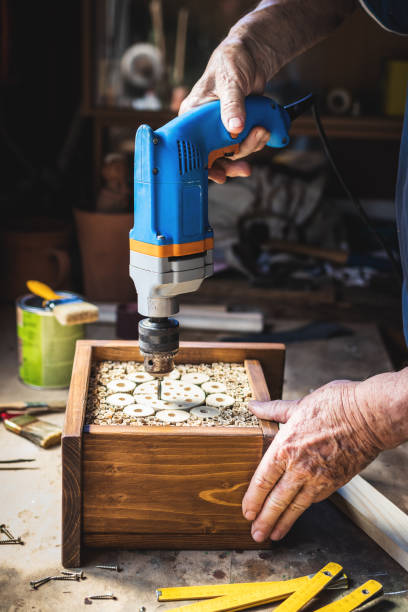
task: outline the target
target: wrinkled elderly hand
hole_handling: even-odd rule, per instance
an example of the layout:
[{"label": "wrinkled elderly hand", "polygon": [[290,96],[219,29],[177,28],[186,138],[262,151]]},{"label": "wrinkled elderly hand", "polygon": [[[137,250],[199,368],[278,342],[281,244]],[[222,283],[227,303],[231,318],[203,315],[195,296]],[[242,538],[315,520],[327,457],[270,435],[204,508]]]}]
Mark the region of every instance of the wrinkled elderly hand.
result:
[{"label": "wrinkled elderly hand", "polygon": [[258,543],[269,537],[273,540],[278,540],[285,536],[299,516],[313,503],[321,501],[330,495],[370,463],[382,450],[396,446],[407,439],[408,406],[407,397],[408,369],[396,374],[383,374],[363,382],[336,381],[322,387],[298,401],[251,402],[250,408],[259,418],[276,421],[283,424],[260,463],[245,494],[242,505],[244,517],[252,522],[252,536]]},{"label": "wrinkled elderly hand", "polygon": [[[216,48],[211,57],[204,73],[180,107],[180,114],[197,106],[213,100],[220,99],[221,107],[221,117],[225,127],[230,133],[237,134],[243,131],[245,124],[245,97],[251,93],[262,94],[266,84],[280,69],[294,57],[317,42],[338,26],[346,16],[355,9],[355,0],[338,0],[331,2],[324,0],[262,0],[258,6],[235,24],[224,41]],[[271,136],[262,126],[253,128],[241,145],[239,153],[228,159],[217,160],[209,172],[209,178],[219,183],[225,182],[227,176],[247,176],[251,173],[249,164],[240,159],[263,148]]]},{"label": "wrinkled elderly hand", "polygon": [[[180,113],[207,102],[220,99],[221,117],[225,127],[230,133],[237,134],[243,130],[245,125],[245,97],[251,93],[263,93],[268,76],[265,66],[257,54],[257,47],[245,44],[239,39],[232,36],[223,41],[214,51],[204,73],[180,107]],[[261,126],[254,128],[241,144],[239,153],[227,159],[219,159],[209,171],[209,178],[218,183],[224,183],[227,176],[250,176],[250,165],[246,162],[237,160],[263,148],[269,139],[270,133]]]}]

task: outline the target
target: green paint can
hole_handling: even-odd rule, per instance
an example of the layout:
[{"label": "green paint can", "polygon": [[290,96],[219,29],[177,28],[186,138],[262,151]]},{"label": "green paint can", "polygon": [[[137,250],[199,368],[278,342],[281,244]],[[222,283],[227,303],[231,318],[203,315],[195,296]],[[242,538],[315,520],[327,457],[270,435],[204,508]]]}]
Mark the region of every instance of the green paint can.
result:
[{"label": "green paint can", "polygon": [[[85,325],[62,326],[55,318],[50,308],[42,306],[43,298],[30,294],[17,300],[17,330],[19,365],[19,378],[26,384],[33,387],[45,389],[52,389],[65,388],[69,386],[75,350],[76,341],[84,338]],[[74,293],[61,291],[57,294],[66,297],[76,297]]]}]

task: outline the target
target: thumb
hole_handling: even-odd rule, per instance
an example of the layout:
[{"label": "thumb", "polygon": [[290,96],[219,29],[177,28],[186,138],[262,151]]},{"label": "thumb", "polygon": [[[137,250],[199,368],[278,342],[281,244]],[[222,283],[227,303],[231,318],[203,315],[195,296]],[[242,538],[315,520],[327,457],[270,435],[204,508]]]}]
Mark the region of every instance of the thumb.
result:
[{"label": "thumb", "polygon": [[219,87],[217,83],[217,93],[220,99],[221,117],[223,123],[228,132],[232,134],[238,134],[244,130],[246,117],[245,106],[245,95],[242,89],[237,82],[233,81],[225,83],[224,81]]},{"label": "thumb", "polygon": [[298,407],[298,401],[289,401],[277,400],[275,401],[262,402],[256,401],[250,401],[248,407],[256,416],[262,419],[279,422],[280,423],[286,423]]}]

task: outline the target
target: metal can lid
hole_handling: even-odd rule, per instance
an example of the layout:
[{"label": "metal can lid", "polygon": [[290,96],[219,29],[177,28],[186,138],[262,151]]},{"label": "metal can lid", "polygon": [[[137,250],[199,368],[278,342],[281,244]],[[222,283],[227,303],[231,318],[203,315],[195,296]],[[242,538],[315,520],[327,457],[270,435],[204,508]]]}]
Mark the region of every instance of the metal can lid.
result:
[{"label": "metal can lid", "polygon": [[[40,313],[44,314],[53,312],[48,306],[43,306],[43,298],[32,294],[28,294],[17,299],[17,306],[24,310],[32,312]],[[56,293],[61,296],[65,298],[74,298],[79,295],[72,292],[66,291],[57,291]]]}]

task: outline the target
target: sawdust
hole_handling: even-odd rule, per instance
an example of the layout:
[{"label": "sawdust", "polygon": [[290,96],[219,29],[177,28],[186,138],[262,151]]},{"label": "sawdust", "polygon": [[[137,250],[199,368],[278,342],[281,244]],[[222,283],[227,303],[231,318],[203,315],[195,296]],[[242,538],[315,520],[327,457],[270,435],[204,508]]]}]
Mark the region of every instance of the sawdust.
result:
[{"label": "sawdust", "polygon": [[[224,383],[227,389],[227,393],[235,399],[233,406],[226,408],[219,408],[220,412],[216,417],[201,419],[191,414],[187,420],[181,423],[175,423],[170,426],[196,426],[211,427],[215,426],[236,427],[258,427],[258,419],[248,409],[248,402],[252,396],[248,378],[243,363],[226,363],[216,362],[209,364],[177,364],[177,368],[181,374],[201,372],[207,374],[211,381]],[[125,414],[122,407],[112,406],[107,403],[106,399],[112,392],[107,387],[108,383],[118,377],[143,370],[143,365],[136,362],[104,361],[93,364],[89,384],[85,424],[112,425],[162,426],[168,424],[157,419],[155,415],[143,417],[131,417]]]}]

